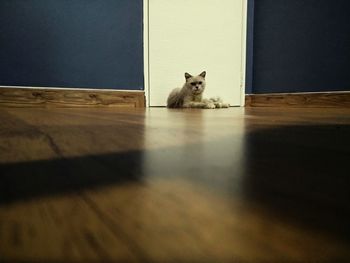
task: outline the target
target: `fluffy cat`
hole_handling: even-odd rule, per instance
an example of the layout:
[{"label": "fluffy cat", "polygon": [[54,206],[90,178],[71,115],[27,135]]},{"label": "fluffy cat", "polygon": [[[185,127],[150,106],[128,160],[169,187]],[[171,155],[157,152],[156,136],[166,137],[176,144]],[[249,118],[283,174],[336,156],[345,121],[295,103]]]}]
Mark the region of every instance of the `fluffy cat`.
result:
[{"label": "fluffy cat", "polygon": [[227,108],[231,105],[222,102],[220,98],[203,99],[203,93],[205,89],[206,84],[205,80],[206,72],[204,71],[197,76],[193,76],[186,72],[185,77],[186,81],[182,88],[177,88],[173,90],[168,97],[167,102],[167,108],[203,108],[207,109],[222,108]]}]

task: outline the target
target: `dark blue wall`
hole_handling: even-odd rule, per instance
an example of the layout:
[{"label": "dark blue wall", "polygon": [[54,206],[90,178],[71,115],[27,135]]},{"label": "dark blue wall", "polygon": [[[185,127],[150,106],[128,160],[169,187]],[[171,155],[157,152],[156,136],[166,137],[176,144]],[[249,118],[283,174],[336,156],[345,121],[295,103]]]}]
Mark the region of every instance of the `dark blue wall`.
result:
[{"label": "dark blue wall", "polygon": [[[248,43],[248,57],[253,55],[252,64],[247,66],[247,93],[299,92],[329,91],[350,90],[350,0],[344,0],[256,0],[250,0],[250,11],[254,8],[253,16],[254,30],[248,27],[248,36],[252,35],[253,41]],[[253,45],[253,49],[249,49],[249,45]]]},{"label": "dark blue wall", "polygon": [[0,0],[0,85],[41,86],[126,89],[143,89],[143,63],[142,0]]}]

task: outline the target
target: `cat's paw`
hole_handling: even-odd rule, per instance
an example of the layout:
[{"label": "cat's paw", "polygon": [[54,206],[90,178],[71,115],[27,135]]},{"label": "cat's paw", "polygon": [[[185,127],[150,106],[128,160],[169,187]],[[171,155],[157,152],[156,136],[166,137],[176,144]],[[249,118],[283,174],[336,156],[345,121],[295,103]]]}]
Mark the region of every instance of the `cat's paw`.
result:
[{"label": "cat's paw", "polygon": [[229,108],[230,106],[231,105],[227,103],[217,102],[215,103],[214,103],[217,109],[218,108]]},{"label": "cat's paw", "polygon": [[206,103],[204,106],[205,109],[215,109],[216,107],[214,103]]}]

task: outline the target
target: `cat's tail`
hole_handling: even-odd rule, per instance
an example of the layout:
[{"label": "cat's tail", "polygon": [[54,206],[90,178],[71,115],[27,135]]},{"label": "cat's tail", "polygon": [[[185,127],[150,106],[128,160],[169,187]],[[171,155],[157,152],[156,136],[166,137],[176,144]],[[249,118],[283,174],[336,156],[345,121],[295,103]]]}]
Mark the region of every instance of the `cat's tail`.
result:
[{"label": "cat's tail", "polygon": [[183,101],[182,102],[180,91],[182,90],[179,88],[175,88],[169,95],[167,101],[167,107],[170,108],[178,108],[182,107]]}]

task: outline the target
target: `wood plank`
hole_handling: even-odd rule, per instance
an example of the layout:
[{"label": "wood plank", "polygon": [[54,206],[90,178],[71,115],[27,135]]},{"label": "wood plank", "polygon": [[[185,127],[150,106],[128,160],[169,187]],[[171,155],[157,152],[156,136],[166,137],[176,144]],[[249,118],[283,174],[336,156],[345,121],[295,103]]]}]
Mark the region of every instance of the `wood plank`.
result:
[{"label": "wood plank", "polygon": [[0,242],[0,261],[5,263],[7,259],[11,262],[98,262],[102,259],[107,261],[112,260],[120,262],[139,262],[137,253],[127,243],[123,238],[110,231],[100,220],[80,196],[79,193],[52,198],[47,198],[36,200],[29,202],[20,202],[0,209],[0,223],[1,227]]},{"label": "wood plank", "polygon": [[245,103],[246,107],[306,107],[331,108],[335,108],[350,107],[350,92],[345,91],[343,92],[331,92],[309,93],[282,93],[260,94],[256,94],[246,95],[246,101]]},{"label": "wood plank", "polygon": [[349,152],[350,108],[275,108],[253,107],[249,108],[231,108],[222,110],[178,109],[152,108],[148,110],[132,108],[0,108],[0,231],[0,262],[246,262],[348,262],[350,258],[349,222],[350,218],[348,166]]},{"label": "wood plank", "polygon": [[[173,261],[180,262],[230,262],[234,261],[251,262],[279,262],[285,260],[291,262],[296,262],[300,259],[314,261],[328,260],[338,256],[341,258],[350,256],[346,247],[335,239],[330,243],[331,237],[322,236],[306,228],[294,226],[287,222],[276,220],[276,215],[239,199],[229,199],[210,194],[206,188],[189,182],[185,180],[160,180],[149,182],[147,186],[131,184],[123,188],[117,187],[110,187],[100,191],[86,193],[88,203],[98,210],[114,225],[122,228],[137,244],[151,262],[167,262],[170,254]],[[323,254],[316,254],[322,248]]]},{"label": "wood plank", "polygon": [[123,107],[132,108],[145,107],[145,97],[144,92],[122,91],[90,90],[58,89],[50,88],[44,89],[40,88],[12,88],[0,87],[0,107],[19,107],[42,108],[50,108],[54,107],[59,108],[95,107]]}]

